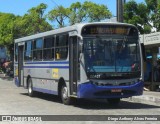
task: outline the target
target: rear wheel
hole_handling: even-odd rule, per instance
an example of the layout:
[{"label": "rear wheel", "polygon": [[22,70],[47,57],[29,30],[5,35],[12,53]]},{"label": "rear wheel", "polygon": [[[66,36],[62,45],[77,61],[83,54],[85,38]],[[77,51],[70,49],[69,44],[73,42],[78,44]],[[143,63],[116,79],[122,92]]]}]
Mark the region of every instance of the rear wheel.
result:
[{"label": "rear wheel", "polygon": [[62,85],[61,90],[61,99],[63,103],[63,104],[68,105],[69,105],[73,102],[72,101],[71,97],[68,96],[68,90],[66,85]]},{"label": "rear wheel", "polygon": [[110,105],[118,105],[120,102],[120,98],[108,98],[107,100]]},{"label": "rear wheel", "polygon": [[28,95],[31,97],[35,96],[34,95],[33,87],[32,80],[30,77],[28,80]]}]

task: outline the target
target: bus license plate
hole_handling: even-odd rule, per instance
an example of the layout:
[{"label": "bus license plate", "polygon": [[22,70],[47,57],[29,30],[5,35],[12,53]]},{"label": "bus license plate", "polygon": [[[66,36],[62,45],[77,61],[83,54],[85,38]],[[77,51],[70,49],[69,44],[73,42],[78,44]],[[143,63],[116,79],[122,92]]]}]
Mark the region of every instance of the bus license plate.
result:
[{"label": "bus license plate", "polygon": [[122,92],[122,89],[112,89],[111,92],[113,93],[117,92],[115,93],[119,92],[117,93]]}]

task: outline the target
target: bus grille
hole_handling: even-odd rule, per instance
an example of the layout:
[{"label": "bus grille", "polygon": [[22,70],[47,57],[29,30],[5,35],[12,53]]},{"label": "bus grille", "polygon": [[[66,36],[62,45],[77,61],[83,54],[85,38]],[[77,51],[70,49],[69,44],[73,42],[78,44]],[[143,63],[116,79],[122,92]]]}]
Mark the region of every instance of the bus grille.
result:
[{"label": "bus grille", "polygon": [[128,86],[134,84],[131,82],[126,82],[124,83],[117,83],[119,84],[112,83],[114,84],[110,83],[92,83],[98,86]]}]

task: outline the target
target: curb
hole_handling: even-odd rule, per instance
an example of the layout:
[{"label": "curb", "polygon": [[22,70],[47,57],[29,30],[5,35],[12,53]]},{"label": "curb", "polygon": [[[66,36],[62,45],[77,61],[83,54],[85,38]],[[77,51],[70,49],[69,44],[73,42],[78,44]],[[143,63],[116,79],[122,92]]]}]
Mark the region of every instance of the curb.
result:
[{"label": "curb", "polygon": [[160,97],[156,97],[151,95],[143,95],[141,96],[135,96],[131,97],[130,101],[133,101],[143,103],[150,102],[148,103],[156,104],[160,105]]}]

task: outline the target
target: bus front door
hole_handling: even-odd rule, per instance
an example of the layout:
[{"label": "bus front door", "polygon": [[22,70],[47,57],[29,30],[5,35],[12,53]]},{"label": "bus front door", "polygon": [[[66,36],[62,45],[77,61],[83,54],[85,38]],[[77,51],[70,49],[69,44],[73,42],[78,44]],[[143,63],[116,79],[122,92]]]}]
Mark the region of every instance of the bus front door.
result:
[{"label": "bus front door", "polygon": [[18,86],[24,86],[23,77],[23,51],[24,47],[25,46],[22,45],[18,46],[18,79],[19,81]]},{"label": "bus front door", "polygon": [[70,95],[76,95],[77,93],[77,88],[78,72],[78,49],[77,36],[72,36],[71,38],[70,36],[69,47],[69,75],[70,91]]}]

